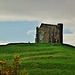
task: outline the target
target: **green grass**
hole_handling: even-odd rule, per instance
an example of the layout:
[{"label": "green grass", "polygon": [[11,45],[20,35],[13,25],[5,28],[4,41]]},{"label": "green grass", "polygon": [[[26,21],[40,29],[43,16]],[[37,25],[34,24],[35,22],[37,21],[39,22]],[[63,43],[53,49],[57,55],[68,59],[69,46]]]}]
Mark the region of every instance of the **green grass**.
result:
[{"label": "green grass", "polygon": [[22,60],[21,70],[22,68],[23,70],[24,66],[29,74],[30,75],[75,75],[75,48],[74,48],[60,44],[59,43],[54,46],[54,44],[52,43],[29,43],[31,44],[27,43],[29,44],[15,44],[4,46],[0,46],[0,58],[1,60],[6,59],[8,63],[9,64],[7,65],[12,64],[14,55],[18,55],[20,56],[20,60]]}]

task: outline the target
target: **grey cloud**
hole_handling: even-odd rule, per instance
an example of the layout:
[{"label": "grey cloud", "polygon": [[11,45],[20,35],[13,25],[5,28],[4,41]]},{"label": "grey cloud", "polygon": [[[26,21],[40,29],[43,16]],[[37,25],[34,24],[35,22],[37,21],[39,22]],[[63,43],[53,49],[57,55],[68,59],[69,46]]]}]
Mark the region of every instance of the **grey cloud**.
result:
[{"label": "grey cloud", "polygon": [[[74,6],[73,6],[74,4],[72,5],[72,0],[69,2],[69,0],[68,1],[67,0],[63,0],[63,3],[62,0],[3,0],[3,1],[1,0],[3,2],[1,3],[1,7],[0,7],[4,11],[4,14],[11,14],[14,15],[15,14],[15,15],[27,15],[28,14],[29,15],[30,14],[30,15],[34,15],[35,17],[36,15],[42,15],[42,14],[49,15],[51,16],[52,15],[53,16],[54,15],[56,17],[56,14],[57,16],[61,16],[62,15],[64,16],[64,15],[67,16],[67,15],[70,16],[70,15],[68,15],[69,14],[71,13],[71,17],[74,14],[75,11],[72,10],[74,9]],[[68,4],[67,2],[69,2]],[[67,12],[67,15],[66,15]],[[39,14],[39,13],[41,13]],[[67,2],[66,1],[67,1]],[[75,1],[74,1],[75,2]],[[71,3],[70,2],[71,2]]]},{"label": "grey cloud", "polygon": [[67,27],[70,28],[74,33],[75,31],[75,19],[74,21],[75,17],[75,0],[0,0],[0,20],[38,20],[44,22],[53,23],[62,22],[64,23],[64,27],[67,28]]}]

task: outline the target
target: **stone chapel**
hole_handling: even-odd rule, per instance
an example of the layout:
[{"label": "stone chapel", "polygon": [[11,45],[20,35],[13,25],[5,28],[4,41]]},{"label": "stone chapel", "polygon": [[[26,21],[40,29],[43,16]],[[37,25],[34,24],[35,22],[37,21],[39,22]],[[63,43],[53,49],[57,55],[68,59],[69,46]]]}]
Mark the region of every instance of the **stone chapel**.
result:
[{"label": "stone chapel", "polygon": [[49,24],[41,23],[40,27],[36,27],[36,35],[35,42],[38,43],[63,43],[63,24],[61,23],[56,24],[58,25]]}]

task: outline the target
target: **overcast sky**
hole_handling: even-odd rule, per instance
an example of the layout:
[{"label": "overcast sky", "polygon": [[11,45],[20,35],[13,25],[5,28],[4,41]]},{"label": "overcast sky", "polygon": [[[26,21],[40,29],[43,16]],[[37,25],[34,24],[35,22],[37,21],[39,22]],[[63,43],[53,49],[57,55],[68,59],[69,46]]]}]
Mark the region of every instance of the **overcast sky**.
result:
[{"label": "overcast sky", "polygon": [[[35,27],[40,25],[39,25],[41,22],[44,22],[44,23],[57,24],[57,23],[63,23],[64,26],[64,41],[65,43],[69,43],[75,45],[75,0],[0,0],[0,41],[2,43],[2,42],[5,42],[6,43],[6,41],[8,41],[8,42],[16,42],[16,41],[22,41],[23,42],[23,41],[30,41],[33,42],[34,41],[34,37],[35,37]],[[11,35],[11,33],[8,33],[10,27],[10,30],[13,30],[14,27],[14,25],[16,28],[15,29],[14,32],[12,32],[12,35]],[[26,38],[27,35],[26,34],[29,34],[29,36],[32,36],[32,34],[34,34],[34,36],[32,37],[33,39],[30,38],[28,37],[29,39]],[[14,37],[16,37],[16,38],[13,38],[13,37],[9,38],[9,35],[12,36],[13,35]],[[20,31],[19,30],[21,30],[23,32],[19,34]],[[15,33],[16,32],[16,30],[19,31],[19,32]],[[7,30],[7,33],[4,32]],[[19,38],[17,39],[17,37],[19,36]],[[18,36],[15,36],[15,35],[18,35]],[[32,27],[30,28],[30,26]],[[24,40],[24,38],[26,39]],[[29,23],[27,24],[27,23]],[[18,24],[20,24],[18,25]],[[19,28],[21,28],[19,29]],[[2,32],[2,31],[4,31]],[[24,34],[24,33],[26,33]],[[9,40],[9,39],[11,39]],[[5,41],[5,40],[7,40]],[[3,25],[3,26],[2,26]],[[10,26],[11,26],[11,27]],[[25,27],[25,28],[24,27]],[[27,27],[27,28],[26,28]],[[28,30],[27,30],[28,29]],[[23,30],[23,31],[22,30]],[[22,33],[23,33],[23,34]],[[8,35],[9,34],[9,35]],[[21,35],[22,34],[22,35]],[[7,39],[8,38],[8,39]],[[15,39],[15,40],[14,40]]]}]

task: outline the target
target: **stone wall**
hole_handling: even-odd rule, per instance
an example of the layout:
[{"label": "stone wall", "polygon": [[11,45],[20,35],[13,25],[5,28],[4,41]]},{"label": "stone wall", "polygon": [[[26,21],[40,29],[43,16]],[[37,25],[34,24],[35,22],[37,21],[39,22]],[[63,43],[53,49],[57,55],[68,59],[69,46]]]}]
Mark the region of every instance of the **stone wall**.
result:
[{"label": "stone wall", "polygon": [[51,25],[53,24],[43,24],[43,22],[39,28],[37,26],[36,31],[36,37],[35,42],[38,43],[63,43],[63,24]]}]

